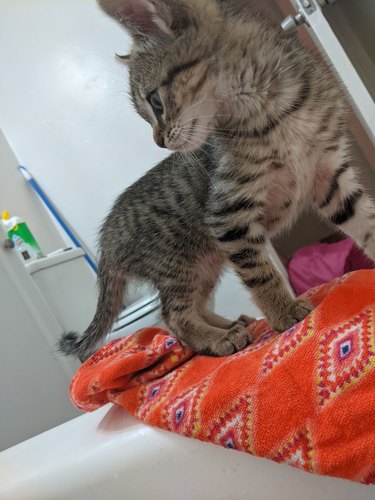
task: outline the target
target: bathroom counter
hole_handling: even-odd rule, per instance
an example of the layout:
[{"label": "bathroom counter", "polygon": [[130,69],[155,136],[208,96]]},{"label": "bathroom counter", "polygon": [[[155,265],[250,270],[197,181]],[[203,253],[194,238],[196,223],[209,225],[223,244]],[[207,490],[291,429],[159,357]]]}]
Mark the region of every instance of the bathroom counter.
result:
[{"label": "bathroom counter", "polygon": [[251,500],[324,500],[374,500],[375,488],[333,478],[314,476],[298,470],[217,446],[190,439],[147,426],[137,421],[121,408],[108,405],[93,413],[83,415],[0,453],[0,499],[9,500],[63,500],[108,499],[147,500],[190,500],[194,499],[215,500]]}]

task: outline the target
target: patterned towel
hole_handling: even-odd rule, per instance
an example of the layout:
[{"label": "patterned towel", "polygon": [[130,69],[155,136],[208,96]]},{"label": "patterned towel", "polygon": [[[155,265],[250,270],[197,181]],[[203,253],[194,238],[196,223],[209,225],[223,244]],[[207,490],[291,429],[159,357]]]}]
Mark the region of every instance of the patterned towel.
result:
[{"label": "patterned towel", "polygon": [[143,422],[180,434],[292,465],[309,472],[345,478],[360,482],[375,484],[375,271],[358,271],[308,292],[305,297],[318,307],[311,315],[298,325],[280,335],[271,329],[265,320],[259,320],[248,326],[255,342],[243,351],[225,358],[213,358],[194,355],[160,328],[146,328],[126,338],[113,341],[102,348],[81,366],[71,384],[71,400],[81,410],[92,411],[109,402],[121,405]]}]

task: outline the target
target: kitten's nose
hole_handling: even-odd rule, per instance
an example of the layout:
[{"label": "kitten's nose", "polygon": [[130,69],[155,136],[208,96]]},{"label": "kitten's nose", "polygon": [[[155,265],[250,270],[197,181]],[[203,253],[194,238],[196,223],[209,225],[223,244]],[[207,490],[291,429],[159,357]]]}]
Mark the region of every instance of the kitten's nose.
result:
[{"label": "kitten's nose", "polygon": [[162,148],[166,148],[166,147],[165,143],[164,138],[163,136],[159,136],[156,141],[158,146]]},{"label": "kitten's nose", "polygon": [[154,127],[153,132],[153,134],[154,140],[157,145],[162,148],[166,148],[165,142],[164,140],[163,133],[160,127],[156,126],[158,127]]}]

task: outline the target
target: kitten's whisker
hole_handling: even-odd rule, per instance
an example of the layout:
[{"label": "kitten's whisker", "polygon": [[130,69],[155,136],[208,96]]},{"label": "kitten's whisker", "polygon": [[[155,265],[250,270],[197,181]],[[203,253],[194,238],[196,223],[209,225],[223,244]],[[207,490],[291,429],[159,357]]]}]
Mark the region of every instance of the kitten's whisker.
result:
[{"label": "kitten's whisker", "polygon": [[[250,130],[248,129],[240,129],[235,127],[229,128],[225,128],[215,127],[214,132],[218,132],[219,134],[223,134],[227,133],[227,135],[232,135],[229,133],[235,131],[240,132],[250,132]],[[210,128],[205,125],[201,124],[200,124],[195,127],[201,127],[202,130],[211,130]],[[194,120],[193,118],[192,120],[188,120],[184,122],[181,126],[181,127],[186,124]],[[216,118],[219,115],[215,115]]]},{"label": "kitten's whisker", "polygon": [[214,114],[212,115],[201,115],[197,117],[195,117],[188,119],[181,123],[181,127],[185,126],[184,125],[193,121],[199,120],[201,118],[213,118],[217,115]]},{"label": "kitten's whisker", "polygon": [[[207,171],[196,156],[195,155],[193,151],[187,151],[185,153],[188,160],[191,165],[196,168],[209,180],[212,185],[214,185],[214,184],[211,177]],[[191,137],[189,138],[181,134],[181,138],[186,141],[187,141],[192,138]],[[202,148],[198,148],[196,149],[200,149]]]},{"label": "kitten's whisker", "polygon": [[208,99],[204,98],[190,106],[186,109],[182,111],[178,118],[176,120],[177,123],[184,115],[185,114],[196,106],[205,102],[212,102],[216,103],[217,102],[221,103],[222,101],[218,99]]},{"label": "kitten's whisker", "polygon": [[[225,140],[223,141],[227,140],[232,139],[232,141],[236,139],[233,138],[233,135],[228,133],[219,133],[220,139]],[[208,128],[202,128],[198,126],[197,126],[193,129],[195,130],[203,133],[207,133],[211,134],[213,133],[212,129]],[[223,135],[228,137],[224,138],[222,137]],[[216,131],[217,130],[213,131],[216,132]],[[240,138],[239,140],[241,140]]]},{"label": "kitten's whisker", "polygon": [[195,107],[205,102],[222,102],[218,100],[204,99],[204,98],[194,103],[186,109],[182,111],[178,118],[177,118],[176,122],[180,120],[185,113],[186,113]]},{"label": "kitten's whisker", "polygon": [[203,98],[202,100],[199,101],[193,104],[181,112],[176,121],[177,123],[182,117],[182,116],[196,106],[204,102]]},{"label": "kitten's whisker", "polygon": [[187,156],[187,158],[191,166],[195,168],[200,172],[210,181],[211,181],[211,179],[208,173],[204,168],[199,162],[192,152],[186,152]]},{"label": "kitten's whisker", "polygon": [[[216,144],[209,142],[209,138],[212,134],[213,137],[214,135],[213,131],[209,128],[207,128],[201,127],[196,125],[195,127],[194,125],[194,131],[200,131],[198,132],[208,133],[208,136],[204,142],[206,144],[213,148],[219,149],[222,147],[218,144]],[[181,136],[185,141],[188,141],[189,139],[186,135],[182,129]]]},{"label": "kitten's whisker", "polygon": [[226,114],[219,114],[207,115],[203,115],[191,118],[181,123],[181,126],[184,126],[185,124],[198,119],[201,118],[227,118],[225,117],[237,118],[241,119],[243,117],[239,115],[234,115],[230,113]]},{"label": "kitten's whisker", "polygon": [[[213,188],[216,192],[217,191],[217,187],[214,181],[210,175],[201,163],[200,164],[199,158],[197,158],[194,151],[188,151],[185,153],[189,162],[192,166],[197,168],[210,182],[210,184]],[[215,161],[202,147],[198,147],[195,151],[201,151],[210,158],[213,162]],[[188,140],[186,137],[182,136],[183,140]]]},{"label": "kitten's whisker", "polygon": [[208,153],[204,148],[200,146],[201,147],[196,147],[198,148],[194,151],[200,151],[202,152],[211,159],[213,163],[215,163],[215,159],[210,155]]}]

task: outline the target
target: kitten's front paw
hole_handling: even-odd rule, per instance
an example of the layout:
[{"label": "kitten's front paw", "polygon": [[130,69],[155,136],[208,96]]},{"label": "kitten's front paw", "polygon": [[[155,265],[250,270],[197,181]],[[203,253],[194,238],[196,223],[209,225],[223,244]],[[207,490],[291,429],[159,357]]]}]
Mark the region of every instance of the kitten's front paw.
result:
[{"label": "kitten's front paw", "polygon": [[314,308],[314,306],[308,302],[303,300],[297,300],[291,304],[291,305],[283,314],[278,317],[274,318],[270,321],[272,327],[276,330],[280,332],[286,331],[304,319]]},{"label": "kitten's front paw", "polygon": [[228,356],[244,349],[251,341],[251,337],[249,333],[243,323],[236,322],[227,332],[224,336],[218,339],[210,346],[201,353],[207,355],[217,357]]}]

